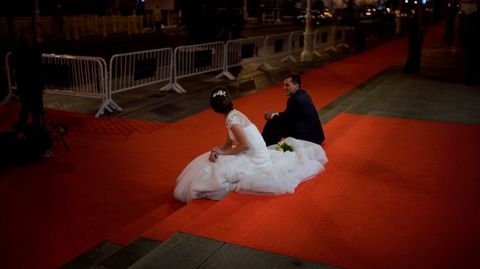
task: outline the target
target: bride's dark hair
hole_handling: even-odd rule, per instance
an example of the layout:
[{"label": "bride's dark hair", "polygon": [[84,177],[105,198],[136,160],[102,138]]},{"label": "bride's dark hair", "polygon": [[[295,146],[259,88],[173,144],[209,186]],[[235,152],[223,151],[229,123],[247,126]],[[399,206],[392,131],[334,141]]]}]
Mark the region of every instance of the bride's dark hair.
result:
[{"label": "bride's dark hair", "polygon": [[233,105],[230,94],[229,93],[226,87],[221,86],[219,87],[214,88],[210,95],[210,104],[213,110],[218,113],[223,113],[221,114],[229,113],[232,109],[233,111]]}]

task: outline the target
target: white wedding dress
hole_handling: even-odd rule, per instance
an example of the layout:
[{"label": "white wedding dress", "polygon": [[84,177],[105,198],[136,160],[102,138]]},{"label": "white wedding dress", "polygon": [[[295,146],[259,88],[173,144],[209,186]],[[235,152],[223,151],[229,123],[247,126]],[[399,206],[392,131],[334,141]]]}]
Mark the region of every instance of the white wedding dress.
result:
[{"label": "white wedding dress", "polygon": [[324,170],[324,166],[327,162],[326,154],[320,145],[307,141],[289,138],[284,141],[293,147],[293,151],[284,152],[276,150],[274,145],[267,148],[263,139],[256,126],[250,122],[246,116],[237,110],[233,110],[226,116],[226,124],[230,140],[236,141],[231,128],[234,124],[242,127],[249,147],[247,151],[234,155],[220,155],[216,162],[209,161],[209,152],[200,155],[189,164],[178,177],[174,193],[175,198],[184,202],[188,202],[194,199],[206,198],[216,200],[222,199],[225,195],[232,191],[265,194],[276,194],[293,193],[300,183]]}]

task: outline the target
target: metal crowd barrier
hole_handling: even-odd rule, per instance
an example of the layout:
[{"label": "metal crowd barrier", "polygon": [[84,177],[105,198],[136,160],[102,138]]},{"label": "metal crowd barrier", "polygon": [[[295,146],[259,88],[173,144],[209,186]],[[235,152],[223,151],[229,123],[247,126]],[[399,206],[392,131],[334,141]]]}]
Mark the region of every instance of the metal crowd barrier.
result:
[{"label": "metal crowd barrier", "polygon": [[13,70],[12,59],[12,52],[8,52],[5,56],[6,72],[8,87],[8,93],[7,95],[0,104],[1,105],[3,105],[7,103],[13,97],[17,99],[20,99],[15,95],[14,90],[16,90],[16,82]]},{"label": "metal crowd barrier", "polygon": [[[167,90],[172,89],[179,93],[187,92],[178,82],[179,79],[215,71],[222,71],[216,77],[225,76],[232,81],[236,78],[228,70],[232,67],[251,64],[257,64],[268,69],[273,69],[269,60],[277,59],[283,56],[282,62],[289,60],[296,62],[294,55],[302,50],[304,46],[304,36],[302,31],[230,40],[226,43],[222,42],[216,42],[177,47],[174,51],[170,48],[166,48],[121,54],[117,54],[112,57],[107,70],[106,62],[102,58],[61,55],[42,55],[42,60],[45,66],[46,82],[46,92],[52,93],[101,99],[102,103],[95,116],[102,115],[105,111],[122,110],[111,98],[114,94],[167,81],[169,82],[159,90]],[[322,27],[314,31],[313,48],[316,55],[321,56],[321,52],[349,46],[346,43],[346,27],[340,26]],[[9,92],[0,105],[5,103],[15,96],[16,84],[12,64],[12,53],[8,52],[5,57]]]},{"label": "metal crowd barrier", "polygon": [[314,54],[320,57],[322,56],[321,51],[326,51],[335,49],[332,36],[332,27],[322,27],[317,29],[314,32],[313,46],[314,50]]},{"label": "metal crowd barrier", "polygon": [[102,103],[96,114],[97,117],[105,112],[105,110],[112,111],[111,106],[117,105],[110,101],[107,85],[107,67],[106,63],[102,58],[96,57],[73,56],[65,55],[43,54],[42,59],[45,75],[45,91],[50,93],[101,99]]},{"label": "metal crowd barrier", "polygon": [[170,48],[164,48],[162,49],[149,50],[130,53],[116,54],[111,57],[109,64],[110,75],[108,79],[108,87],[112,104],[115,104],[116,108],[121,111],[121,108],[113,101],[112,96],[114,94],[134,89],[141,87],[155,84],[166,81],[170,82],[161,88],[160,91],[174,88],[171,82],[173,67],[173,50]]},{"label": "metal crowd barrier", "polygon": [[264,36],[260,36],[258,37],[245,38],[234,40],[230,40],[226,42],[225,63],[222,75],[223,74],[232,81],[236,78],[229,72],[229,68],[233,67],[247,64],[252,63],[263,63],[263,58],[259,52],[265,45]]},{"label": "metal crowd barrier", "polygon": [[288,50],[289,50],[288,54],[284,59],[283,57],[282,62],[289,60],[293,62],[297,62],[296,57],[295,59],[294,54],[301,52],[304,46],[304,32],[302,31],[293,31],[295,32],[290,32],[289,37],[289,46]]},{"label": "metal crowd barrier", "polygon": [[290,40],[290,33],[283,33],[279,34],[274,34],[265,36],[263,50],[260,51],[263,57],[263,62],[261,67],[265,67],[268,70],[272,70],[273,68],[271,64],[267,61],[274,58],[279,57],[283,57],[281,61],[283,62],[287,59],[290,52],[289,48]]},{"label": "metal crowd barrier", "polygon": [[[196,44],[198,45],[181,46],[177,47],[174,52],[174,68],[171,83],[175,91],[182,93],[186,92],[184,88],[178,83],[178,79],[224,69],[225,61],[224,57],[225,51],[225,42],[211,42],[213,43]],[[217,77],[224,75],[222,71]]]},{"label": "metal crowd barrier", "polygon": [[332,27],[332,34],[334,38],[334,42],[333,40],[334,46],[336,48],[346,48],[350,47],[346,44],[346,31],[347,27],[343,26],[336,26]]}]

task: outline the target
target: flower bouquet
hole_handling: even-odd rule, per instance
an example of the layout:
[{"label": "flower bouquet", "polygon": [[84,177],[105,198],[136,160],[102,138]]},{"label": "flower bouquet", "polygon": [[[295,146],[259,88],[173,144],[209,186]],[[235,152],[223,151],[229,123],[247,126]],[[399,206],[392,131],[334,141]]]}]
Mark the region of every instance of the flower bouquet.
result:
[{"label": "flower bouquet", "polygon": [[293,147],[287,143],[286,143],[284,139],[282,139],[278,144],[277,142],[276,149],[276,150],[284,152],[289,151],[293,151]]}]

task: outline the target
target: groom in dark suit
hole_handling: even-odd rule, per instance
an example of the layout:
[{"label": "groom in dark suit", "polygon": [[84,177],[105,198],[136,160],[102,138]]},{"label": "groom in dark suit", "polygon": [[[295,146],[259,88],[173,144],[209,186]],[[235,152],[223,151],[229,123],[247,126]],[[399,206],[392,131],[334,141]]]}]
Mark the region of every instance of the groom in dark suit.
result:
[{"label": "groom in dark suit", "polygon": [[313,142],[318,144],[322,144],[325,138],[321,123],[316,109],[310,96],[305,90],[301,88],[301,79],[299,74],[294,73],[290,73],[284,76],[283,82],[285,94],[289,97],[287,101],[287,106],[284,112],[266,112],[264,115],[267,121],[262,132],[262,135],[267,145],[277,144],[282,138],[291,137]]}]

